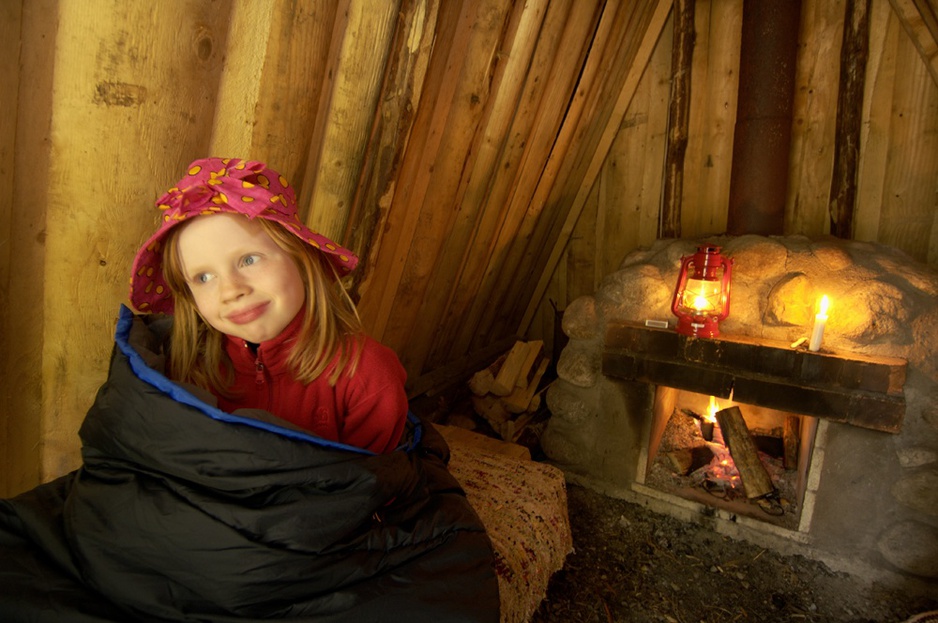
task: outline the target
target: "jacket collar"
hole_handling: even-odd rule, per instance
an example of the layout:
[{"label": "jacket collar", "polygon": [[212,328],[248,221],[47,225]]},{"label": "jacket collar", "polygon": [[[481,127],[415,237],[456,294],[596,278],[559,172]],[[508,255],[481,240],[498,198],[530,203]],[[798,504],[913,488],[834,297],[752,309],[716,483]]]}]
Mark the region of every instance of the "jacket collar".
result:
[{"label": "jacket collar", "polygon": [[299,336],[305,314],[305,306],[297,314],[294,318],[280,334],[274,338],[257,344],[252,344],[240,338],[225,334],[225,348],[237,372],[254,372],[259,364],[263,364],[271,374],[276,374],[286,371],[286,362]]}]

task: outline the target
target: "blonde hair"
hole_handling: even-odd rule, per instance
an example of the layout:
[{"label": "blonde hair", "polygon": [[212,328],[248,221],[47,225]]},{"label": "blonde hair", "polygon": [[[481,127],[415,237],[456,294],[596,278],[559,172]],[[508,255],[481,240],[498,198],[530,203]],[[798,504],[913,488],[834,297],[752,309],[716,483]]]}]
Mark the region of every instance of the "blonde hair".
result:
[{"label": "blonde hair", "polygon": [[[335,362],[328,381],[333,387],[343,373],[351,377],[356,373],[364,333],[356,308],[344,287],[333,265],[325,256],[292,234],[279,224],[258,217],[254,222],[258,223],[276,244],[292,257],[302,277],[306,294],[306,304],[299,336],[287,359],[287,364],[298,381],[307,384],[319,377]],[[225,336],[211,326],[201,317],[184,276],[178,242],[178,236],[185,224],[171,230],[166,238],[163,253],[162,272],[175,298],[174,320],[170,348],[169,375],[178,381],[192,383],[230,398],[238,394],[233,386],[234,370],[224,348]]]}]

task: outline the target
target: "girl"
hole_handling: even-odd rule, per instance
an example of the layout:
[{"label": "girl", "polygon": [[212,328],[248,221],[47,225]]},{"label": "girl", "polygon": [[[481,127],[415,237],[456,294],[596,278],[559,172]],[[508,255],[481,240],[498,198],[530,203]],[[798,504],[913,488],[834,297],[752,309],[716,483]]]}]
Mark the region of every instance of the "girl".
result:
[{"label": "girl", "polygon": [[408,410],[403,369],[394,352],[365,335],[354,306],[341,284],[340,277],[354,269],[358,260],[351,252],[305,227],[298,217],[294,192],[283,177],[261,162],[210,158],[193,161],[186,175],[156,203],[163,212],[159,229],[137,253],[131,279],[131,302],[139,312],[174,314],[169,366],[172,378],[209,390],[222,410],[262,409],[323,438],[379,453],[391,452],[400,442]]},{"label": "girl", "polygon": [[[283,179],[260,162],[211,159],[194,161],[186,176],[158,202],[164,216],[158,231],[137,254],[131,281],[131,300],[139,311],[173,313],[173,322],[121,308],[108,375],[81,425],[82,468],[0,505],[0,620],[156,621],[345,621],[498,623],[500,604],[493,549],[485,528],[446,465],[449,449],[440,433],[411,416],[405,432],[404,372],[393,352],[364,336],[353,306],[339,286],[339,276],[355,267],[355,255],[303,226],[297,218],[294,194]],[[228,418],[163,375],[165,342],[170,341],[169,361],[174,379],[205,387],[222,410],[254,409]]]}]

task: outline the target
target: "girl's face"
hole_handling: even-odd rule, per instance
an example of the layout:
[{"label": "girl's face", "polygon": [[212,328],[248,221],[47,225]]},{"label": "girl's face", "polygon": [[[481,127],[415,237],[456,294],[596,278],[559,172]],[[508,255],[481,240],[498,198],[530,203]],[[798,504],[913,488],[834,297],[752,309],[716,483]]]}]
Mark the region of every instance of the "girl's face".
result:
[{"label": "girl's face", "polygon": [[205,321],[218,331],[257,344],[275,338],[294,318],[304,305],[306,296],[303,280],[294,259],[271,239],[259,224],[240,215],[218,214],[198,217],[185,224],[178,237],[179,256],[184,276],[199,312]]}]

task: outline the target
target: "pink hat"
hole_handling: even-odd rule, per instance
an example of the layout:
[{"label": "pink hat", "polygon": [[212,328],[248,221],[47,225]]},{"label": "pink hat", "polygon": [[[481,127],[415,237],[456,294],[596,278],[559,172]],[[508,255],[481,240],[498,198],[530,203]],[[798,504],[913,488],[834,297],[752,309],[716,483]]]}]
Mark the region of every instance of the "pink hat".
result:
[{"label": "pink hat", "polygon": [[276,222],[314,248],[326,254],[341,276],[348,273],[359,263],[356,255],[323,236],[310,230],[299,220],[294,192],[284,177],[261,162],[236,159],[208,158],[192,162],[183,178],[155,203],[163,212],[159,229],[139,250],[134,260],[131,278],[130,299],[133,306],[140,312],[171,313],[174,306],[173,296],[164,279],[162,271],[162,241],[171,229],[190,218],[221,213],[238,213],[252,219],[259,217]]}]

